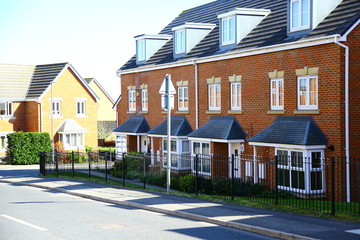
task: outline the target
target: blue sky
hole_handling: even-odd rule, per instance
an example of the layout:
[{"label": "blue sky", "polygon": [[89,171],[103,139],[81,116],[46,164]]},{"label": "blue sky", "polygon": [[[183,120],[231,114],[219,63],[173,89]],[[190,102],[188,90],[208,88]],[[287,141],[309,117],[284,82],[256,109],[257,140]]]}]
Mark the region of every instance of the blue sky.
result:
[{"label": "blue sky", "polygon": [[116,75],[116,70],[135,54],[135,45],[134,36],[145,33],[150,34],[155,34],[159,32],[172,20],[184,10],[213,1],[214,0],[0,0],[0,63],[19,64],[41,64],[63,62],[70,62],[82,77],[95,77],[115,100],[119,94],[119,81]]}]

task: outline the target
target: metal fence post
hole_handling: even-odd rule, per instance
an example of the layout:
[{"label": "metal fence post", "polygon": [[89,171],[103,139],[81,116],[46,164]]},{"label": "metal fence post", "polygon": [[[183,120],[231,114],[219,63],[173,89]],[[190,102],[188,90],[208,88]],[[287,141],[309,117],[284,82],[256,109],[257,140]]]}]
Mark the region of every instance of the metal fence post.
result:
[{"label": "metal fence post", "polygon": [[235,164],[234,166],[235,157],[233,153],[231,156],[231,200],[235,200],[234,199],[235,192],[234,194],[235,185],[234,170],[234,168]]},{"label": "metal fence post", "polygon": [[279,191],[278,187],[279,183],[278,166],[278,158],[279,157],[275,156],[275,205],[278,205],[279,201],[279,194],[278,190]]},{"label": "metal fence post", "polygon": [[[108,167],[107,161],[108,163],[108,158],[106,156],[106,152],[105,155],[105,183],[107,184],[108,180],[107,165]],[[111,152],[110,150],[109,154],[110,162],[111,160]]]},{"label": "metal fence post", "polygon": [[124,151],[122,154],[122,174],[123,182],[123,186],[125,186],[125,157],[126,153]]},{"label": "metal fence post", "polygon": [[198,195],[198,170],[199,156],[197,153],[195,156],[195,182],[194,180],[195,184],[195,193],[197,197]]},{"label": "metal fence post", "polygon": [[143,153],[143,187],[145,190],[146,186],[146,153]]},{"label": "metal fence post", "polygon": [[58,152],[56,149],[55,154],[55,161],[56,167],[57,179],[59,177],[59,173],[58,158]]},{"label": "metal fence post", "polygon": [[89,150],[88,155],[88,168],[89,180],[91,177],[91,153]]},{"label": "metal fence post", "polygon": [[331,159],[331,171],[332,175],[331,173],[332,180],[331,182],[332,184],[331,189],[332,187],[331,202],[331,213],[334,217],[335,215],[335,159],[333,156]]},{"label": "metal fence post", "polygon": [[44,175],[45,177],[45,152],[40,152],[40,173]]},{"label": "metal fence post", "polygon": [[71,154],[72,164],[72,173],[73,179],[75,177],[74,162],[74,152],[73,150]]}]

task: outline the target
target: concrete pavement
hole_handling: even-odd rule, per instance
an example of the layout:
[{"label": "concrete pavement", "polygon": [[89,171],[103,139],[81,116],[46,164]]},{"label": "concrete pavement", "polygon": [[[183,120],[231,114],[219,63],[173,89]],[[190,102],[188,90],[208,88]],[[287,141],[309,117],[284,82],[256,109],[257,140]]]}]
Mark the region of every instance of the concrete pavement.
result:
[{"label": "concrete pavement", "polygon": [[0,185],[4,183],[18,185],[23,185],[45,189],[54,192],[60,192],[117,205],[122,205],[152,211],[175,216],[212,223],[223,226],[231,227],[281,239],[344,239],[351,240],[360,239],[360,224],[337,221],[269,210],[202,200],[200,199],[183,197],[142,190],[137,190],[106,185],[102,184],[37,176],[39,173],[38,166],[18,166],[0,165]]}]

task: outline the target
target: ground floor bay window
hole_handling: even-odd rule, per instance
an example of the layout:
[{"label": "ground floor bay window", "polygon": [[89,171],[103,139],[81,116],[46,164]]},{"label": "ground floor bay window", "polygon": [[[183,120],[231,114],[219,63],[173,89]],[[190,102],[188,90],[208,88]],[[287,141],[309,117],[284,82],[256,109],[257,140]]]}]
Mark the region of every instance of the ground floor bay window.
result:
[{"label": "ground floor bay window", "polygon": [[[170,143],[171,161],[171,169],[178,170],[189,170],[191,166],[190,156],[189,141],[190,140],[184,139],[171,139]],[[163,160],[163,167],[166,168],[167,166],[167,160],[168,160],[167,156],[169,145],[168,147],[168,142],[167,138],[163,138],[162,142],[163,148],[164,157]]]},{"label": "ground floor bay window", "polygon": [[278,162],[278,169],[277,173],[278,179],[278,185],[280,189],[292,191],[305,194],[320,193],[324,192],[324,178],[325,180],[324,171],[324,150],[306,150],[284,149],[279,148],[275,150]]},{"label": "ground floor bay window", "polygon": [[[192,171],[195,172],[197,168],[198,173],[204,175],[211,175],[211,164],[210,147],[210,143],[208,142],[198,142],[194,141],[193,143],[192,141],[192,160],[193,162],[192,167]],[[195,157],[197,156],[198,158],[198,163],[196,167],[196,164]]]},{"label": "ground floor bay window", "polygon": [[84,138],[84,133],[59,133],[59,139],[62,143],[65,150],[72,150],[85,149]]}]

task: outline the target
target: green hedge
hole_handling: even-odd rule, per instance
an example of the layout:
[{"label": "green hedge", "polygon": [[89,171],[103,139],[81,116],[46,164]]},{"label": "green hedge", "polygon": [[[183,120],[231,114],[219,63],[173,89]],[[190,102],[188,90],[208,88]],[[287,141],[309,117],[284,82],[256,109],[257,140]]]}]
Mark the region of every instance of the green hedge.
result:
[{"label": "green hedge", "polygon": [[39,153],[43,151],[51,151],[51,144],[50,137],[48,133],[26,132],[17,132],[8,134],[8,151],[10,163],[14,165],[19,165],[21,164],[26,165],[31,164],[35,164],[39,163]]}]

